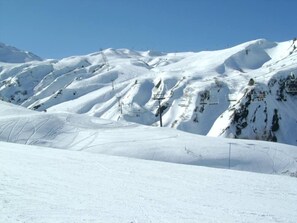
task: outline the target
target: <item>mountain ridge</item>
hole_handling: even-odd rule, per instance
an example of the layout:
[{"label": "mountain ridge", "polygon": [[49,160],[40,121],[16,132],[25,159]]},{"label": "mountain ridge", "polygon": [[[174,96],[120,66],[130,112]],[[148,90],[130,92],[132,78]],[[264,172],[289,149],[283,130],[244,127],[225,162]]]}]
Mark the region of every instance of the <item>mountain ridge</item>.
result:
[{"label": "mountain ridge", "polygon": [[42,58],[30,52],[26,51],[20,50],[12,46],[10,46],[0,42],[0,62],[11,63],[23,63],[33,61],[42,61]]},{"label": "mountain ridge", "polygon": [[[124,120],[146,125],[159,126],[159,111],[162,112],[164,126],[202,135],[268,140],[297,145],[297,139],[293,132],[297,132],[296,117],[296,106],[297,98],[295,93],[285,91],[285,84],[288,79],[297,72],[297,64],[296,41],[294,40],[279,43],[258,39],[226,49],[214,51],[171,53],[160,53],[149,51],[141,52],[124,49],[108,49],[87,55],[70,57],[59,60],[34,61],[15,65],[1,64],[0,81],[0,95],[3,100],[24,106],[39,111],[59,111],[81,113],[112,120]],[[164,97],[159,110],[157,96]],[[273,122],[278,124],[279,128],[272,128]],[[249,85],[252,79],[254,84]]]}]

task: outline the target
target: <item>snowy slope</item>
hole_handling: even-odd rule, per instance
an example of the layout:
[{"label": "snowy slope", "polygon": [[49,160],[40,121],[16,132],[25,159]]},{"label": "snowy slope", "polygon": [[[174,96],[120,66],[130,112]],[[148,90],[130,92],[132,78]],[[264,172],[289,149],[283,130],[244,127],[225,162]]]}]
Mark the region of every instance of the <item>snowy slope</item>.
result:
[{"label": "snowy slope", "polygon": [[[296,112],[297,94],[289,93],[284,90],[285,83],[293,72],[297,75],[297,60],[296,41],[277,43],[261,39],[241,44],[228,49],[208,52],[162,53],[150,52],[140,52],[123,49],[108,49],[88,55],[71,57],[58,60],[35,61],[16,65],[6,64],[1,64],[0,75],[0,95],[3,100],[7,101],[40,111],[74,112],[116,121],[121,120],[147,125],[159,126],[159,111],[157,97],[165,97],[161,104],[164,126],[202,135],[255,139],[265,140],[297,145],[297,119]],[[241,114],[243,110],[248,110],[248,115],[244,117],[233,119]],[[278,128],[273,127],[276,117],[277,111]],[[248,86],[250,79],[255,81],[254,85]],[[258,100],[264,91],[265,96]]]},{"label": "snowy slope", "polygon": [[147,161],[80,152],[66,151],[0,142],[0,179],[0,222],[10,223],[19,222],[31,223],[48,222],[62,223],[83,222],[179,222],[253,222],[266,223],[278,222],[295,223],[297,219],[297,207],[295,203],[297,199],[296,178],[215,169],[185,165],[180,165],[151,161]]},{"label": "snowy slope", "polygon": [[42,60],[41,58],[37,56],[30,52],[24,51],[22,51],[14,47],[6,45],[6,44],[0,42],[0,62],[11,63],[22,63],[32,61],[38,61]]},{"label": "snowy slope", "polygon": [[91,117],[87,115],[81,115],[69,113],[61,113],[39,112],[33,111],[14,105],[0,101],[0,141],[10,142],[14,143],[56,148],[67,150],[83,151],[143,159],[195,165],[239,170],[274,174],[297,175],[297,147],[276,143],[253,141],[216,138],[195,135],[172,129],[143,126],[122,121],[118,122]]},{"label": "snowy slope", "polygon": [[[0,97],[4,100],[0,102],[0,222],[70,222],[275,222],[287,222],[292,223],[297,221],[296,207],[297,145],[296,127],[297,95],[287,92],[285,83],[297,70],[296,41],[275,43],[264,40],[256,40],[223,50],[211,52],[164,54],[155,52],[139,52],[123,49],[117,50],[109,49],[93,54],[62,59],[40,61],[36,58],[21,54],[16,49],[13,58],[19,61],[15,65],[13,60],[0,62]],[[158,103],[154,97],[163,97],[161,109],[163,116],[163,124],[168,128],[158,128]],[[244,140],[240,138],[282,142],[288,144],[250,140]],[[7,46],[1,47],[6,49],[15,50]],[[9,54],[3,53],[5,59]]]}]

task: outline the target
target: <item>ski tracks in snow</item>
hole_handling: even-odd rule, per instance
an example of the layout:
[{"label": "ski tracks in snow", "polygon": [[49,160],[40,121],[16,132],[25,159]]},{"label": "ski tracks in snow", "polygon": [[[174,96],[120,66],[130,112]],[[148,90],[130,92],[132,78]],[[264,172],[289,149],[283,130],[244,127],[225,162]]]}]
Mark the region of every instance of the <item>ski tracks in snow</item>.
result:
[{"label": "ski tracks in snow", "polygon": [[29,144],[30,145],[35,144],[33,143],[37,140],[38,142],[38,139],[35,139],[34,141],[34,137],[38,132],[38,130],[40,130],[42,126],[43,126],[48,122],[50,118],[48,118],[44,120],[39,123],[39,125],[37,125],[37,128],[34,124],[33,127],[33,132],[28,138],[25,144]]},{"label": "ski tracks in snow", "polygon": [[[70,144],[68,145],[69,149],[72,149],[77,151],[81,151],[86,149],[90,147],[90,145],[92,145],[98,137],[99,133],[98,131],[91,133],[87,136],[82,138],[77,141],[75,140]],[[75,137],[76,139],[79,138],[79,130],[76,137]]]}]

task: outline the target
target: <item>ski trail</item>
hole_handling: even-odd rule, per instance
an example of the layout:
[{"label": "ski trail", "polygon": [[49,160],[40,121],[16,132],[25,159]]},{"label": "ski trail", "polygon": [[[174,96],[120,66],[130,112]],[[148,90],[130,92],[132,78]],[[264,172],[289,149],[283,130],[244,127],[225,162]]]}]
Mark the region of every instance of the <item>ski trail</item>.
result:
[{"label": "ski trail", "polygon": [[[12,120],[11,122],[7,122],[7,124],[4,124],[4,126],[1,132],[0,131],[0,135],[3,135],[3,138],[5,136],[5,132],[8,132],[6,130],[10,127],[8,126],[12,126],[14,123]],[[10,138],[7,136],[6,139],[6,141]]]},{"label": "ski trail", "polygon": [[[49,121],[49,118],[48,118],[44,121],[42,121],[40,122],[38,127],[37,127],[33,125],[33,129],[34,129],[32,134],[31,135],[27,140],[26,144],[32,145],[36,140],[33,139],[33,138],[41,127]],[[31,140],[32,139],[34,140]]]},{"label": "ski trail", "polygon": [[14,124],[10,130],[9,133],[7,140],[9,142],[13,142],[16,140],[12,141],[12,136],[11,138],[12,134],[16,128],[16,127],[18,124],[20,120],[21,119],[16,119],[16,122],[15,120]]},{"label": "ski trail", "polygon": [[21,134],[22,133],[24,129],[27,125],[29,123],[28,119],[24,119],[26,120],[23,124],[21,128],[20,127],[18,134],[17,132],[15,142],[18,142]]},{"label": "ski trail", "polygon": [[[71,143],[76,145],[74,145],[74,149],[76,147],[78,148],[75,150],[80,151],[81,151],[90,147],[89,145],[91,145],[95,140],[98,137],[99,133],[97,132],[95,132],[91,134],[86,137],[85,137],[77,142],[76,142]],[[90,139],[91,139],[88,143],[87,141],[86,144],[84,144],[81,146],[78,145],[81,144],[86,141]],[[70,145],[69,148],[71,148]]]},{"label": "ski trail", "polygon": [[[62,125],[60,125],[54,128],[52,128],[45,134],[44,138],[51,138],[53,139],[57,134],[58,136],[58,132],[62,129],[63,129],[64,124]],[[53,119],[51,117],[50,116],[49,120]],[[63,123],[62,121],[61,123]]]},{"label": "ski trail", "polygon": [[54,136],[54,132],[58,132],[56,131],[60,128],[59,127],[55,129],[53,128],[52,128],[46,133],[45,138],[52,138],[50,137]]},{"label": "ski trail", "polygon": [[123,140],[119,141],[107,142],[99,144],[97,144],[85,147],[84,149],[86,150],[90,148],[98,147],[106,145],[117,144],[134,143],[142,142],[155,141],[166,140],[174,138],[178,138],[178,135],[174,135],[172,136],[164,137],[160,137],[152,138],[148,140],[148,139],[131,140]]}]

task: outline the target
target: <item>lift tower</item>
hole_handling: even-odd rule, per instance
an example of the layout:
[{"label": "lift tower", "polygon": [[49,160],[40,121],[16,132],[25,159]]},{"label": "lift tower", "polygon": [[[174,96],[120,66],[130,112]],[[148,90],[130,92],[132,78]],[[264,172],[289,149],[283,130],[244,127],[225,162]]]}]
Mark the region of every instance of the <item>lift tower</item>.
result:
[{"label": "lift tower", "polygon": [[159,104],[159,108],[158,108],[160,120],[160,127],[162,127],[162,112],[161,105],[161,101],[165,99],[164,94],[155,94],[153,98],[153,100],[157,100]]}]

